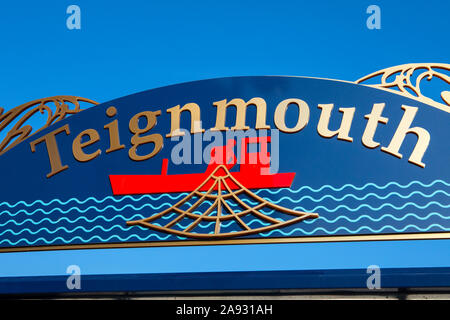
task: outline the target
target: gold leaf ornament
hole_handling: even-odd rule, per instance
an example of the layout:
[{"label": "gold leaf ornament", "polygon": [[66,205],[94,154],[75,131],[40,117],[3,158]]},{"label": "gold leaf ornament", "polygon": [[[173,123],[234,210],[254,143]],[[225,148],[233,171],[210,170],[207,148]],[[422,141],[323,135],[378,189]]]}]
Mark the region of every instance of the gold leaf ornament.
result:
[{"label": "gold leaf ornament", "polygon": [[[357,80],[356,83],[366,85],[398,94],[418,101],[427,104],[444,111],[450,113],[450,91],[445,91],[441,92],[441,97],[442,101],[437,101],[430,97],[425,96],[421,91],[421,85],[424,78],[428,81],[434,78],[438,78],[450,85],[450,77],[446,72],[450,71],[450,64],[438,63],[411,63],[391,67],[374,72]],[[381,82],[374,84],[366,84],[367,81],[374,79],[381,76]]]},{"label": "gold leaf ornament", "polygon": [[[75,114],[82,111],[80,104],[82,102],[93,105],[97,105],[98,103],[90,99],[74,96],[61,95],[63,96],[55,96],[31,101],[16,107],[4,113],[4,108],[0,108],[0,133],[12,125],[12,127],[7,133],[4,139],[0,143],[0,156],[29,137],[70,115]],[[47,118],[44,125],[33,131],[32,126],[26,123],[30,118],[38,113],[43,114],[47,114]],[[70,105],[74,106],[71,109]]]}]

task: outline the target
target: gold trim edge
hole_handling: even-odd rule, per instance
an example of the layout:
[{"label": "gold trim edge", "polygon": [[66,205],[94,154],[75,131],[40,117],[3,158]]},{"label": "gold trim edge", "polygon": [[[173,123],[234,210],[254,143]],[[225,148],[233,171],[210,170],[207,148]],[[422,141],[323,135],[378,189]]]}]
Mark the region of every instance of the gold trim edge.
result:
[{"label": "gold trim edge", "polygon": [[68,250],[103,249],[134,248],[159,247],[194,246],[229,245],[267,244],[309,243],[342,242],[379,241],[419,240],[429,240],[450,239],[450,232],[435,232],[433,233],[416,233],[394,234],[364,235],[317,236],[284,238],[271,238],[267,239],[255,238],[231,239],[225,240],[194,240],[138,242],[119,243],[97,244],[56,245],[46,246],[21,247],[5,248],[0,248],[0,253],[27,252],[45,251]]}]

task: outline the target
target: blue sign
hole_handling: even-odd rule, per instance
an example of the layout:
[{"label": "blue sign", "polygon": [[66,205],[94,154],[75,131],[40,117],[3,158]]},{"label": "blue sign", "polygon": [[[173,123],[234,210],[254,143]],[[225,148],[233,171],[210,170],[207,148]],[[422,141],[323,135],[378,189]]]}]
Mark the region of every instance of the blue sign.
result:
[{"label": "blue sign", "polygon": [[448,165],[450,159],[448,90],[443,92],[441,102],[402,90],[402,82],[365,84],[368,77],[355,82],[299,77],[274,77],[235,77],[192,82],[154,89],[109,101],[82,111],[78,108],[81,102],[95,104],[92,100],[72,97],[57,97],[40,100],[21,109],[22,115],[33,107],[34,112],[43,111],[52,102],[59,108],[44,129],[31,135],[22,122],[1,144],[0,164],[3,187],[0,203],[0,252],[97,248],[164,246],[197,246],[233,244],[430,239],[450,238],[450,173]]}]

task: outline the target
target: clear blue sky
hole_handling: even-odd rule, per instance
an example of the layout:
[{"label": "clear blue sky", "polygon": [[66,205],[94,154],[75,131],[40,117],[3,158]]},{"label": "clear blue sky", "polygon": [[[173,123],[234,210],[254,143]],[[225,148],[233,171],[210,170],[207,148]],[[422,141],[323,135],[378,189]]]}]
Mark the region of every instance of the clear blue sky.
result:
[{"label": "clear blue sky", "polygon": [[[238,75],[291,75],[353,80],[382,68],[410,62],[436,62],[449,63],[450,2],[442,0],[377,1],[373,0],[323,1],[248,1],[238,0],[216,1],[95,1],[91,0],[55,1],[42,0],[38,1],[0,1],[0,106],[8,109],[34,99],[57,95],[78,95],[102,102],[129,94],[161,86],[193,80]],[[288,246],[248,246],[239,251],[236,247],[174,248],[166,250],[155,248],[99,251],[0,254],[0,275],[64,274],[66,264],[80,264],[84,272],[91,273],[183,271],[173,258],[191,254],[200,261],[187,263],[186,271],[243,270],[254,268],[255,260],[267,269],[306,268],[352,268],[378,264],[382,266],[450,266],[449,241],[434,241],[358,243],[350,244],[295,244],[303,255],[282,262],[282,254],[289,256]],[[81,9],[81,30],[67,30],[66,25],[66,7],[76,3]],[[376,3],[381,9],[381,30],[370,30],[366,27],[367,7]],[[126,265],[121,257],[126,251],[129,255]]]},{"label": "clear blue sky", "polygon": [[[288,75],[321,77],[348,80],[355,80],[364,75],[386,67],[411,62],[449,62],[450,43],[448,42],[450,2],[441,0],[377,1],[352,0],[342,1],[299,1],[234,0],[220,1],[153,1],[42,0],[38,1],[0,1],[0,37],[2,45],[0,52],[0,106],[8,109],[34,99],[61,94],[84,96],[102,102],[125,95],[165,85],[208,78],[243,75]],[[66,9],[71,3],[81,7],[81,30],[67,30],[66,25]],[[381,10],[381,30],[369,30],[366,26],[367,6],[377,4]]]}]

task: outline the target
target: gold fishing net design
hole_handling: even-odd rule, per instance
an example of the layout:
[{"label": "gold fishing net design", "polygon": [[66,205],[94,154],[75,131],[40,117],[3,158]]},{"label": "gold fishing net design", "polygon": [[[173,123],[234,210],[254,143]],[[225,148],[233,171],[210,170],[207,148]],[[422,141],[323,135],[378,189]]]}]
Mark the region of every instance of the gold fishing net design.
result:
[{"label": "gold fishing net design", "polygon": [[[149,228],[157,231],[189,238],[206,239],[216,239],[236,237],[264,232],[283,227],[308,219],[318,218],[318,214],[314,213],[309,213],[292,210],[272,203],[260,197],[246,188],[239,181],[238,182],[224,165],[220,165],[193,191],[173,206],[161,212],[141,220],[128,221],[126,225],[133,226],[139,226]],[[272,209],[287,215],[292,218],[286,221],[280,221],[260,211],[265,208]],[[202,222],[214,222],[214,232],[204,233],[192,232]],[[265,222],[266,226],[255,228],[251,228],[248,223],[244,222],[244,218],[249,215]],[[241,230],[234,230],[231,232],[221,232],[221,227],[223,223],[231,220],[235,221]],[[173,215],[175,212],[175,218],[163,225],[154,222],[167,215]],[[192,212],[203,205],[206,199],[213,203],[200,214]],[[180,230],[173,227],[183,220],[188,220],[189,224],[184,229]],[[238,213],[230,207],[228,201],[234,201],[241,209]],[[187,202],[197,197],[197,201],[187,209],[181,209]],[[242,200],[243,196],[259,204],[251,206]],[[230,186],[230,185],[239,187],[234,192]],[[200,191],[206,187],[208,187],[207,191]]]}]

